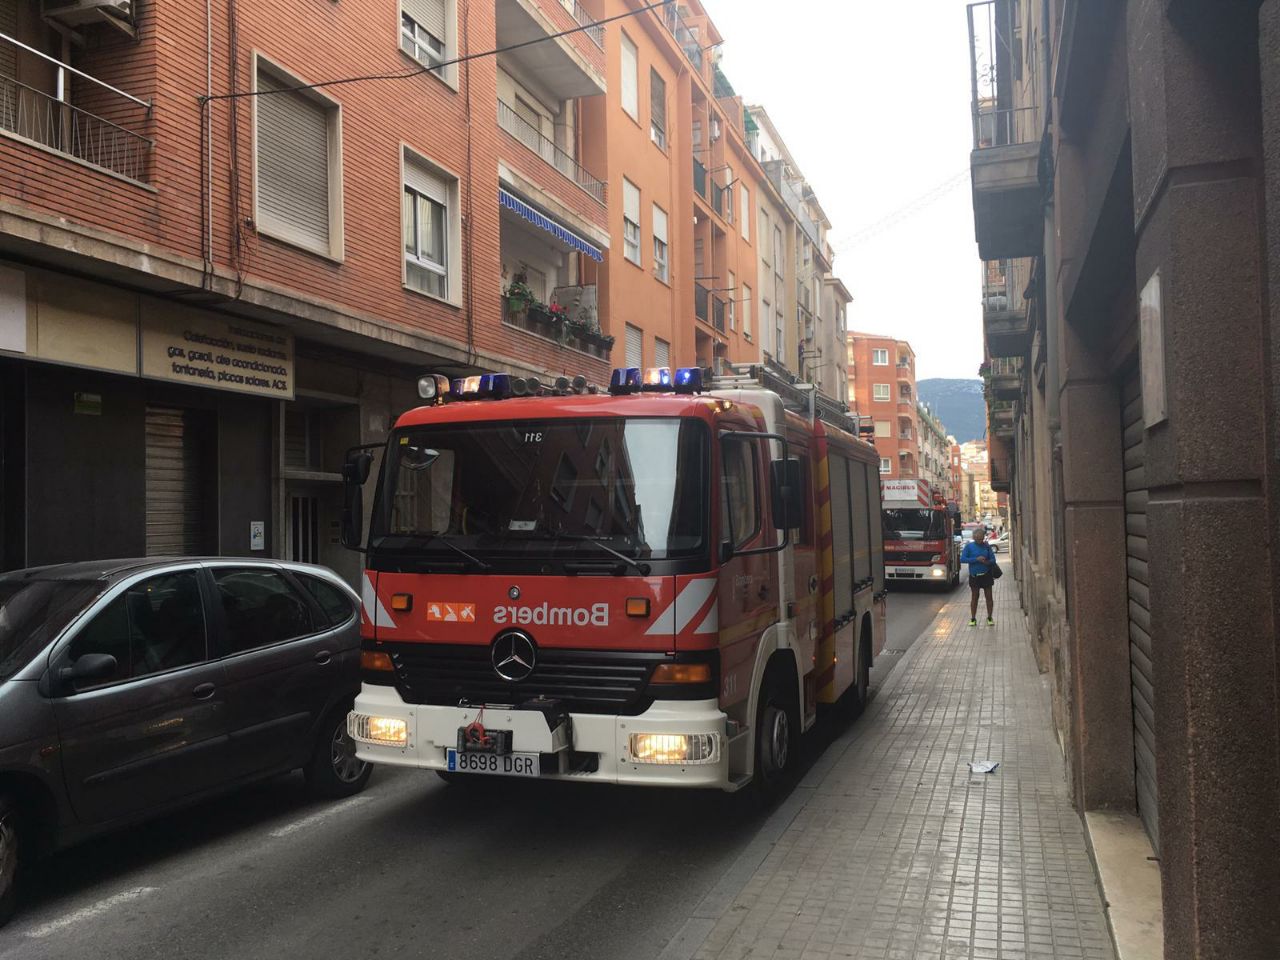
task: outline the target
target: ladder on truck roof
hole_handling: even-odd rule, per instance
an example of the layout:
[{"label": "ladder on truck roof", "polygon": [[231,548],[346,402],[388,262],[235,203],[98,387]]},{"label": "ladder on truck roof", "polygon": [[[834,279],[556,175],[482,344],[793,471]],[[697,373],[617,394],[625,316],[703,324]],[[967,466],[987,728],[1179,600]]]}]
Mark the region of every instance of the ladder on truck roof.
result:
[{"label": "ladder on truck roof", "polygon": [[846,406],[821,394],[815,385],[787,378],[760,364],[728,364],[731,373],[711,377],[710,390],[763,388],[779,395],[785,409],[801,414],[811,421],[819,419],[860,439],[863,432],[869,432],[873,429],[870,424],[864,425],[859,418],[849,413]]}]

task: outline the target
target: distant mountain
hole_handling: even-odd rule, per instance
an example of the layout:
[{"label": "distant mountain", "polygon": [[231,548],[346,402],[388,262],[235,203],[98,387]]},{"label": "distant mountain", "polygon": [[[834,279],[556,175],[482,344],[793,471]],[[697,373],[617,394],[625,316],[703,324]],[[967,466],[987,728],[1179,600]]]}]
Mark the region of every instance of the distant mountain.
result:
[{"label": "distant mountain", "polygon": [[979,379],[957,379],[935,378],[917,381],[917,392],[920,400],[925,403],[942,422],[947,432],[955,437],[958,442],[984,439],[986,432],[986,414],[983,393],[983,382]]}]

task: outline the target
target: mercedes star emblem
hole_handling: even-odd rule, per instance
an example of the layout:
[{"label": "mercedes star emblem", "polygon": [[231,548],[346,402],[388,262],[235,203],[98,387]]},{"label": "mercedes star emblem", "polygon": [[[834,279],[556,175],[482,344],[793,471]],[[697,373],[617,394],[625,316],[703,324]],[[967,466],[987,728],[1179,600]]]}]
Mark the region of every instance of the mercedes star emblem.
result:
[{"label": "mercedes star emblem", "polygon": [[521,594],[520,588],[513,584],[508,591],[508,595],[511,600],[516,600],[520,598]]},{"label": "mercedes star emblem", "polygon": [[519,682],[525,680],[532,674],[536,661],[536,648],[532,638],[525,633],[517,630],[500,634],[494,641],[491,648],[491,661],[496,674],[501,678],[510,682]]}]

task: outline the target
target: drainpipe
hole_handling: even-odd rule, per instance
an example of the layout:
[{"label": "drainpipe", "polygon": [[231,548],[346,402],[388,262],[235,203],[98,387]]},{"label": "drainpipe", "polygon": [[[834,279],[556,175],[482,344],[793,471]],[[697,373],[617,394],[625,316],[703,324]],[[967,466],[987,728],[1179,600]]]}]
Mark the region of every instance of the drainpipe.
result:
[{"label": "drainpipe", "polygon": [[1040,44],[1041,92],[1045,121],[1045,130],[1041,149],[1050,155],[1044,167],[1051,179],[1045,186],[1044,229],[1043,256],[1044,260],[1047,355],[1046,373],[1047,415],[1051,447],[1057,447],[1060,427],[1060,306],[1056,283],[1058,260],[1054,184],[1052,178],[1052,83],[1050,73],[1052,65],[1050,36],[1051,22],[1050,0],[1041,0],[1041,40]]}]

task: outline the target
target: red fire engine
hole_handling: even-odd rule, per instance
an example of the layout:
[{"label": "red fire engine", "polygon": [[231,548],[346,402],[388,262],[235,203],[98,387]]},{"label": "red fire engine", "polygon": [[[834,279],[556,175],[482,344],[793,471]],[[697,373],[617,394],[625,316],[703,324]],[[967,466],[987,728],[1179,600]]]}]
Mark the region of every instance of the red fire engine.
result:
[{"label": "red fire engine", "polygon": [[957,586],[960,580],[959,545],[954,538],[960,532],[959,517],[953,505],[949,505],[941,493],[930,489],[926,481],[911,479],[883,480],[883,528],[886,576],[891,582],[908,581],[923,581],[935,584],[945,591]]},{"label": "red fire engine", "polygon": [[[704,384],[701,369],[618,370],[607,393],[562,377],[552,386],[515,377],[423,378],[419,388],[428,404],[400,416],[384,449],[352,451],[347,460],[343,541],[368,551],[363,587],[363,687],[348,721],[361,760],[436,770],[449,781],[473,773],[735,790],[753,781],[768,796],[794,767],[799,735],[813,724],[820,705],[836,705],[855,715],[865,702],[871,661],[884,644],[886,622],[877,456],[844,413],[812,392],[753,367]],[[362,488],[377,454],[382,461],[365,544]]]}]

